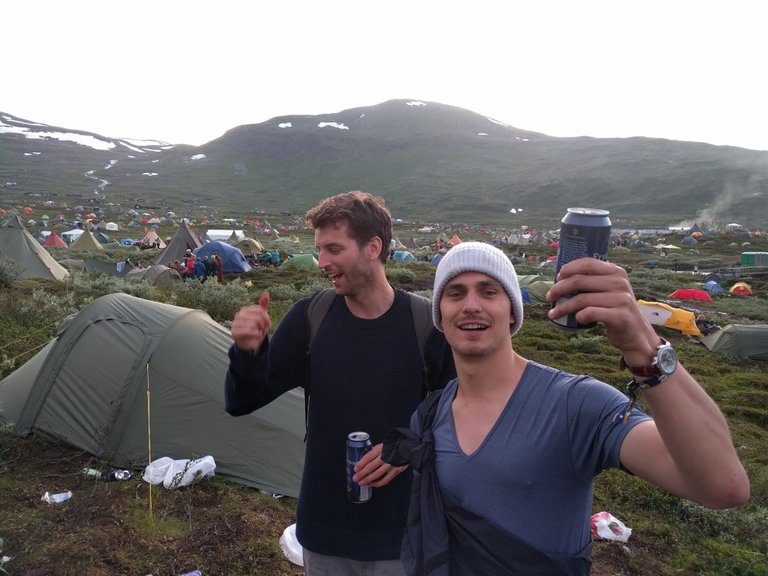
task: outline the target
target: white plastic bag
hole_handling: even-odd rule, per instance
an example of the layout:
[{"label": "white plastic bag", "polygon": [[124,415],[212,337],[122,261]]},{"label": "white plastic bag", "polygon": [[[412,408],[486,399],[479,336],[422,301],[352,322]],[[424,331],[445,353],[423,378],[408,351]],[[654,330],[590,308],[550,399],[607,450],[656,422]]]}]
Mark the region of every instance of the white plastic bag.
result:
[{"label": "white plastic bag", "polygon": [[286,558],[292,563],[299,566],[303,566],[303,550],[295,535],[296,525],[292,524],[284,530],[279,540],[280,546]]},{"label": "white plastic bag", "polygon": [[593,539],[603,539],[623,542],[627,542],[631,534],[632,529],[628,527],[621,521],[608,512],[603,511],[592,515],[591,520],[591,531]]},{"label": "white plastic bag", "polygon": [[150,463],[145,469],[143,476],[143,480],[154,485],[162,483],[166,474],[173,463],[173,459],[168,457],[163,457]]},{"label": "white plastic bag", "polygon": [[48,503],[60,503],[64,502],[68,500],[72,497],[72,492],[68,491],[60,493],[56,493],[52,494],[46,491],[42,497],[41,500]]},{"label": "white plastic bag", "polygon": [[146,467],[143,479],[147,482],[154,484],[162,483],[165,488],[171,489],[188,486],[214,474],[216,466],[213,456],[206,456],[197,460],[183,459],[175,460],[165,457],[152,462]]},{"label": "white plastic bag", "polygon": [[164,488],[171,489],[188,486],[201,480],[206,477],[214,475],[216,465],[212,456],[206,456],[202,458],[194,460],[185,459],[179,460],[174,460],[168,470],[163,480]]}]

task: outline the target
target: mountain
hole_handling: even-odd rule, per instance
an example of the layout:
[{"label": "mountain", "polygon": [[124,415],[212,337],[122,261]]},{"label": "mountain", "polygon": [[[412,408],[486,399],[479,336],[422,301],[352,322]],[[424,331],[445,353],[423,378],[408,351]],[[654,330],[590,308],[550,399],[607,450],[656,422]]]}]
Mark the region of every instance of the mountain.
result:
[{"label": "mountain", "polygon": [[614,225],[653,226],[684,222],[739,222],[747,226],[765,227],[768,190],[768,152],[651,138],[560,138],[518,129],[468,110],[432,102],[396,100],[317,116],[281,116],[259,124],[235,127],[219,138],[199,147],[122,139],[41,124],[0,112],[0,203],[20,202],[23,195],[100,202],[172,208],[181,213],[203,206],[245,212],[302,212],[327,195],[359,188],[384,197],[396,218],[515,225],[520,223],[520,209],[530,222],[556,222],[570,205],[609,209]]}]

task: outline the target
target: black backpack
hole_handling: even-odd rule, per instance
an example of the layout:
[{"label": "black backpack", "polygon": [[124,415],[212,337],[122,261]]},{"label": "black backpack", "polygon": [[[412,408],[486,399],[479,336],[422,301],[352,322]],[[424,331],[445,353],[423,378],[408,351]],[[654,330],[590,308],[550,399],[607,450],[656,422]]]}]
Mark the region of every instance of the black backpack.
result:
[{"label": "black backpack", "polygon": [[[432,321],[432,307],[430,299],[408,292],[411,302],[411,310],[419,348],[422,360],[422,397],[426,396],[429,390],[429,368],[425,351],[428,340],[434,329]],[[313,296],[306,309],[307,321],[309,329],[306,354],[308,361],[312,342],[316,334],[336,296],[336,291],[332,287],[320,291]],[[308,413],[310,394],[310,381],[309,368],[307,371],[304,388],[305,402],[305,426],[308,422]]]}]

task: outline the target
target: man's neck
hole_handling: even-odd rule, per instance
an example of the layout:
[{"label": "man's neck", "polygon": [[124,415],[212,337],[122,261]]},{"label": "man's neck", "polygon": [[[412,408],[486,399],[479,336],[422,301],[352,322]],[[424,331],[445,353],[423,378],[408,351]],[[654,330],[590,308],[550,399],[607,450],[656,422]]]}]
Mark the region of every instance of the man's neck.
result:
[{"label": "man's neck", "polygon": [[374,319],[379,317],[386,313],[391,307],[394,301],[395,296],[395,292],[384,276],[354,296],[345,296],[345,300],[348,308],[353,315],[359,318],[368,319]]},{"label": "man's neck", "polygon": [[505,348],[492,355],[483,357],[465,357],[455,358],[455,362],[459,384],[457,395],[469,401],[486,401],[495,402],[507,399],[515,389],[527,365],[527,360],[516,353],[510,348]]}]

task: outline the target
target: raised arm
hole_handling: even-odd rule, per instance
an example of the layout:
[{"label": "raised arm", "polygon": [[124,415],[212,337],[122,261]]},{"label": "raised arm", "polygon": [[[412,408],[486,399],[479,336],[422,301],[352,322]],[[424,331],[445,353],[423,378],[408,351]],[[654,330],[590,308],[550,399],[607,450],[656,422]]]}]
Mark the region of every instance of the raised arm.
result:
[{"label": "raised arm", "polygon": [[[750,491],[748,478],[734,448],[727,422],[716,404],[681,364],[673,372],[656,385],[656,377],[634,376],[654,420],[636,425],[629,433],[621,448],[621,463],[633,473],[672,493],[712,508],[725,508],[738,506],[748,502]],[[622,268],[606,262],[585,258],[565,265],[547,297],[550,302],[556,302],[563,294],[578,293],[570,299],[562,300],[549,313],[550,319],[574,312],[580,323],[602,322],[606,327],[608,342],[617,349],[627,365],[634,367],[650,367],[653,363],[662,340],[639,309],[627,274]]]}]

